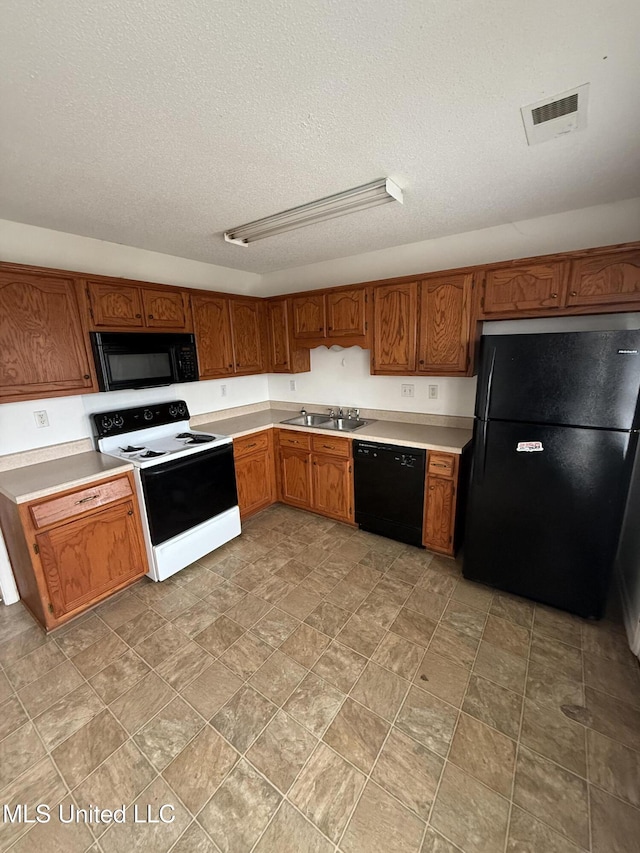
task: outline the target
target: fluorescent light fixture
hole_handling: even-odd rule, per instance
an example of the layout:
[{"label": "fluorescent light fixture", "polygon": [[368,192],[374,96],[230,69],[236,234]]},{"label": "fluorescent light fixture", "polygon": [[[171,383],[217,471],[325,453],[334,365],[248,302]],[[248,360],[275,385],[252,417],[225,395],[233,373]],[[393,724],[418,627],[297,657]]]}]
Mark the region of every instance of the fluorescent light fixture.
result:
[{"label": "fluorescent light fixture", "polygon": [[224,232],[224,241],[245,246],[255,241],[280,234],[313,224],[394,201],[403,202],[403,196],[401,188],[388,178],[383,178],[364,185],[245,224]]}]

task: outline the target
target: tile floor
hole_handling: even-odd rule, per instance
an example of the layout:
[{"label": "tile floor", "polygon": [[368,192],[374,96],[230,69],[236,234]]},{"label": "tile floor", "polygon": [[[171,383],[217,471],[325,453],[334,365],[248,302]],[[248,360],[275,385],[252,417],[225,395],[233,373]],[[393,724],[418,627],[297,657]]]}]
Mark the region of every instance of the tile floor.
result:
[{"label": "tile floor", "polygon": [[640,848],[640,672],[615,621],[592,624],[464,581],[455,562],[278,505],[247,523],[243,536],[163,584],[143,581],[47,638],[20,605],[0,609],[0,803],[55,804],[112,808],[125,805],[175,806],[174,823],[98,825],[52,823],[32,826],[0,822],[0,851],[173,851],[177,853],[504,853],[636,853]]}]

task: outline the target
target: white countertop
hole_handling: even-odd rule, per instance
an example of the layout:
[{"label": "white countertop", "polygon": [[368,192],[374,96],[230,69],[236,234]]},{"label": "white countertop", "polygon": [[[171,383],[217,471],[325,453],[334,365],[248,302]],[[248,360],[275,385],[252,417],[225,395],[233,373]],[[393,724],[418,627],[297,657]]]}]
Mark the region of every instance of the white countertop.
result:
[{"label": "white countertop", "polygon": [[356,439],[367,440],[459,454],[472,438],[472,430],[466,429],[382,420],[372,421],[369,425],[349,433],[304,426],[298,426],[282,423],[282,421],[295,417],[297,413],[285,410],[267,409],[262,411],[196,425],[195,430],[230,435],[233,439],[268,427],[280,427],[323,435],[338,434]]},{"label": "white countertop", "polygon": [[35,464],[0,472],[0,493],[16,503],[22,503],[72,488],[90,483],[94,481],[133,469],[132,464],[95,451],[89,451]]}]

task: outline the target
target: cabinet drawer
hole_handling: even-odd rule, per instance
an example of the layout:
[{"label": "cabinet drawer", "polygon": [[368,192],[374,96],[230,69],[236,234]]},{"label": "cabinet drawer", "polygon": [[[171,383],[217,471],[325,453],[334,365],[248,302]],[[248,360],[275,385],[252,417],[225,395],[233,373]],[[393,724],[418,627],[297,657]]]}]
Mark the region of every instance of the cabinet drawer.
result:
[{"label": "cabinet drawer", "polygon": [[88,510],[114,502],[132,494],[131,486],[128,477],[122,477],[115,480],[100,483],[72,493],[36,504],[30,506],[30,512],[35,528],[42,528],[55,523],[84,513]]},{"label": "cabinet drawer", "polygon": [[242,437],[234,440],[233,443],[234,457],[239,458],[252,453],[264,451],[268,450],[269,440],[267,430]]},{"label": "cabinet drawer", "polygon": [[296,449],[309,450],[310,448],[310,436],[308,433],[295,431],[279,430],[279,443],[281,447],[291,447]]},{"label": "cabinet drawer", "polygon": [[429,451],[428,456],[428,474],[451,478],[454,476],[456,467],[456,455],[446,453]]},{"label": "cabinet drawer", "polygon": [[347,458],[351,456],[351,439],[328,436],[327,437],[314,434],[311,436],[312,450],[317,453],[327,454],[339,456]]}]

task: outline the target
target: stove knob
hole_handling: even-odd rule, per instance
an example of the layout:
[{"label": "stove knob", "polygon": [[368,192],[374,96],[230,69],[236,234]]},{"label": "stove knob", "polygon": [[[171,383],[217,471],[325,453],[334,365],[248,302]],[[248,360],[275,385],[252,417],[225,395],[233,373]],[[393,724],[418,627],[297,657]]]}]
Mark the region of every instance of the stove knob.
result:
[{"label": "stove knob", "polygon": [[144,409],[143,416],[144,420],[148,421],[153,419],[153,414],[152,410],[148,409]]},{"label": "stove knob", "polygon": [[120,428],[124,425],[124,419],[122,415],[118,414],[116,414],[113,418],[113,424],[115,427]]},{"label": "stove knob", "polygon": [[177,405],[173,404],[171,404],[169,408],[169,412],[170,416],[175,418],[179,413],[179,410]]},{"label": "stove knob", "polygon": [[177,407],[177,411],[180,416],[184,416],[187,414],[187,410],[186,406],[184,402],[180,402]]},{"label": "stove knob", "polygon": [[101,420],[101,426],[104,431],[108,431],[113,427],[113,422],[110,417],[105,415]]}]

